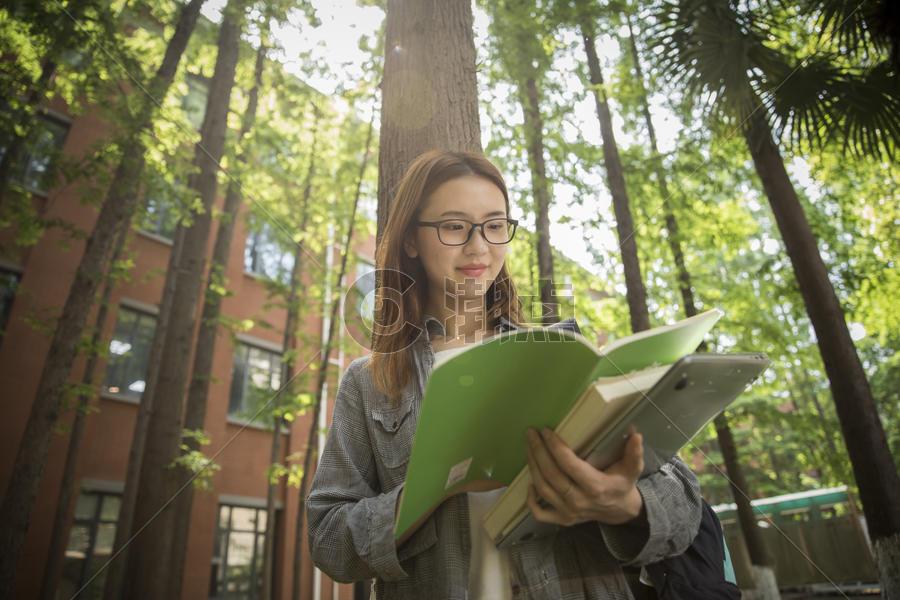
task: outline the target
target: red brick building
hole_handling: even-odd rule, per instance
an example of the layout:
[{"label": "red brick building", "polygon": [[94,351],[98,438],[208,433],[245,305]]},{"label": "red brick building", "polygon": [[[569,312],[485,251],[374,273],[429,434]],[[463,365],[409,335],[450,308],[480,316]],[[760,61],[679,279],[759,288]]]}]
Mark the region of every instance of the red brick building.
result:
[{"label": "red brick building", "polygon": [[[272,306],[264,280],[284,274],[287,258],[268,238],[272,228],[249,230],[246,218],[238,220],[226,270],[230,295],[223,300],[222,313],[235,320],[254,319],[254,327],[232,338],[223,331],[217,337],[205,428],[212,442],[203,449],[222,468],[212,478],[212,491],[195,491],[182,598],[250,598],[251,581],[259,577],[265,525],[266,474],[273,432],[250,418],[259,398],[270,398],[278,387],[285,309]],[[134,263],[129,280],[115,284],[103,336],[110,353],[99,360],[93,377],[100,389],[86,422],[66,536],[67,548],[57,598],[70,598],[96,574],[110,556],[135,420],[171,246],[172,225],[158,209],[133,228],[128,244]],[[35,324],[59,315],[85,244],[57,228],[51,228],[34,245],[21,249],[12,244],[15,230],[0,231],[0,383],[4,400],[0,431],[0,484],[6,489],[49,345],[49,335]],[[43,113],[40,143],[33,144],[14,178],[33,191],[33,200],[46,218],[59,218],[89,233],[97,214],[94,206],[80,201],[81,188],[74,184],[43,190],[43,176],[52,169],[52,149],[76,157],[107,133],[107,126],[93,113],[70,116],[58,103]],[[70,402],[54,438],[19,565],[16,587],[18,598],[37,598],[48,560],[48,549],[73,415]],[[291,592],[294,552],[303,552],[302,598],[352,598],[352,586],[334,584],[326,576],[314,573],[305,543],[298,550],[293,541],[298,509],[298,490],[283,483],[278,487],[274,598],[288,598]],[[283,430],[283,457],[304,451],[312,417],[304,414]],[[362,261],[356,266],[351,258],[348,281],[354,281],[374,252],[374,240],[366,240],[352,250]],[[331,355],[336,378],[353,358],[367,351],[360,342]],[[314,307],[303,323],[303,332],[316,338],[324,329],[322,305]],[[306,284],[325,281],[327,268],[340,262],[321,259],[320,266],[306,269]],[[329,423],[336,384],[333,376],[328,386],[322,424]],[[102,571],[80,597],[101,597]],[[86,357],[81,356],[72,367],[71,380],[83,378]],[[348,332],[339,324],[335,331],[346,337]],[[207,249],[211,256],[215,225]],[[96,316],[85,315],[89,328]],[[332,257],[341,251],[332,247]]]}]

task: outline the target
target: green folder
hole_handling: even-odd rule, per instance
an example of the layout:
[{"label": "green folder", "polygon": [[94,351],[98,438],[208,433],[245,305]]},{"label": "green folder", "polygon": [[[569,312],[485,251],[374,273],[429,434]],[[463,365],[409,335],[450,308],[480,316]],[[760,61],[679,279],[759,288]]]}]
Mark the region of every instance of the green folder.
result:
[{"label": "green folder", "polygon": [[523,329],[499,335],[463,351],[435,368],[427,383],[395,526],[395,538],[404,538],[446,498],[456,493],[489,489],[509,485],[527,463],[525,432],[527,428],[556,427],[592,381],[600,377],[617,376],[656,365],[670,364],[695,349],[722,313],[713,309],[697,316],[620,339],[600,350],[580,335],[558,329]]}]

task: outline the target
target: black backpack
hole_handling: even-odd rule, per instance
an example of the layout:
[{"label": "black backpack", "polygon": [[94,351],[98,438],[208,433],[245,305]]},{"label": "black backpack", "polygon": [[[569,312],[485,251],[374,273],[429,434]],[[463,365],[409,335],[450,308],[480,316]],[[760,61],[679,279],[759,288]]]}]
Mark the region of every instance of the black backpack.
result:
[{"label": "black backpack", "polygon": [[725,548],[722,527],[715,513],[707,502],[702,500],[702,516],[699,531],[689,547],[683,554],[670,557],[644,567],[657,595],[660,600],[740,600],[741,594],[739,587],[725,579]]}]

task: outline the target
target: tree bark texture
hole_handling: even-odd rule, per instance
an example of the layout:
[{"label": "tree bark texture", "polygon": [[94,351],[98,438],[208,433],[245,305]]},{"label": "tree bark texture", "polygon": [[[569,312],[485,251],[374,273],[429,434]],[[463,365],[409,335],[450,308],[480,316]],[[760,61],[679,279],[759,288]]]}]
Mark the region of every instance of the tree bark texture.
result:
[{"label": "tree bark texture", "polygon": [[594,96],[603,144],[603,151],[609,189],[611,193],[616,220],[616,226],[625,276],[627,302],[629,309],[632,331],[637,332],[649,329],[650,325],[645,286],[643,282],[637,251],[633,221],[620,158],[614,136],[611,117],[605,93],[602,87],[604,83],[595,46],[595,35],[591,25],[582,22],[581,28],[584,45],[587,56],[590,82]]},{"label": "tree bark texture", "polygon": [[[205,427],[207,401],[222,301],[222,297],[215,289],[216,278],[223,282],[232,241],[234,227],[243,199],[240,182],[230,178],[227,188],[222,214],[219,220],[198,332],[195,352],[184,415],[184,430],[199,430]],[[179,597],[183,582],[194,487],[189,485],[179,495],[174,507],[175,514],[174,537],[170,558],[169,598]],[[254,84],[248,95],[248,101],[238,139],[239,145],[252,128],[255,122],[267,46],[261,43],[257,50],[254,72]],[[179,466],[179,487],[190,481],[194,474]],[[190,450],[199,450],[200,446],[195,439],[189,439],[185,442]],[[240,165],[247,160],[242,152],[235,159]]]},{"label": "tree bark texture", "polygon": [[380,240],[398,184],[411,162],[422,153],[435,149],[482,152],[478,107],[472,8],[472,0],[386,0],[385,57],[382,85],[382,102],[379,153],[378,209],[377,240]]},{"label": "tree bark texture", "polygon": [[[137,201],[137,185],[144,166],[144,150],[139,140],[143,132],[151,128],[156,106],[151,99],[147,99],[141,108],[135,133],[133,151],[122,157],[85,248],[55,330],[45,361],[0,512],[0,597],[12,597],[15,573],[49,451],[52,432],[59,415],[64,390],[85,324],[85,315],[89,314],[118,226],[133,214]],[[164,98],[174,77],[178,64],[195,25],[203,0],[193,0],[182,8],[176,29],[168,45],[163,61],[149,87],[153,99]]]},{"label": "tree bark texture", "polygon": [[543,120],[540,113],[540,102],[541,96],[536,79],[528,76],[519,86],[521,103],[524,116],[524,127],[527,144],[528,160],[532,178],[532,187],[535,204],[538,274],[542,310],[541,319],[543,325],[549,325],[559,321],[559,308],[555,299],[553,257],[550,241],[549,218],[550,193],[544,156],[543,127]]},{"label": "tree bark texture", "polygon": [[206,112],[194,161],[199,170],[191,179],[191,186],[200,198],[203,210],[195,214],[192,224],[185,229],[183,246],[176,269],[174,290],[165,337],[161,341],[164,348],[151,404],[152,410],[138,485],[138,501],[135,512],[135,526],[144,530],[135,538],[127,564],[127,598],[164,598],[171,575],[169,561],[164,559],[170,553],[174,539],[175,511],[169,508],[178,493],[176,471],[170,467],[178,455],[182,434],[183,405],[195,325],[197,302],[204,273],[207,242],[211,225],[211,212],[216,193],[219,164],[224,148],[228,110],[238,57],[238,43],[244,20],[244,3],[231,0],[225,8],[218,38],[218,55],[210,86]]},{"label": "tree bark texture", "polygon": [[[39,598],[43,600],[53,600],[56,594],[57,585],[63,562],[67,539],[67,526],[69,518],[80,449],[90,397],[83,393],[79,398],[75,409],[57,502],[52,533]],[[104,330],[113,283],[111,276],[117,260],[124,248],[131,222],[127,219],[120,226],[110,261],[108,274],[105,279],[90,345],[92,352],[85,365],[82,384],[92,387],[97,354]]]}]

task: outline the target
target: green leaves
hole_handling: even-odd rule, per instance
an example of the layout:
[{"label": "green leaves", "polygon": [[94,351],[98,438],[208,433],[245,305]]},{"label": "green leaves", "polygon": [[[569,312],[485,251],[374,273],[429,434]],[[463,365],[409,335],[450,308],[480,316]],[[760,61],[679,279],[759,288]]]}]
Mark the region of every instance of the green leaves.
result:
[{"label": "green leaves", "polygon": [[[890,66],[882,44],[872,38],[871,15],[867,17],[865,7],[859,11],[824,0],[806,2],[812,12],[792,11],[784,15],[775,3],[754,11],[727,3],[702,0],[661,2],[653,35],[658,52],[657,69],[669,74],[694,97],[706,97],[706,108],[714,115],[741,123],[755,111],[764,109],[786,140],[797,149],[808,143],[818,150],[828,143],[841,143],[845,149],[857,155],[893,156],[900,141],[900,92],[895,65]],[[809,39],[807,32],[817,22],[823,26],[816,44],[797,42]],[[865,56],[860,61],[848,60],[848,45],[853,57]]]},{"label": "green leaves", "polygon": [[212,479],[216,472],[221,471],[221,467],[197,448],[210,444],[210,439],[204,430],[184,429],[182,435],[181,454],[174,460],[171,466],[181,467],[192,474],[192,485],[196,490],[213,491]]}]

